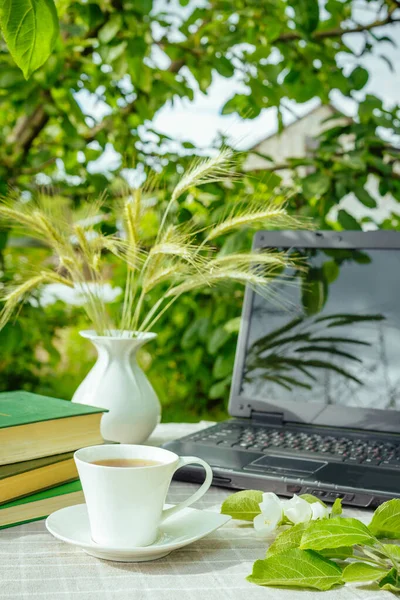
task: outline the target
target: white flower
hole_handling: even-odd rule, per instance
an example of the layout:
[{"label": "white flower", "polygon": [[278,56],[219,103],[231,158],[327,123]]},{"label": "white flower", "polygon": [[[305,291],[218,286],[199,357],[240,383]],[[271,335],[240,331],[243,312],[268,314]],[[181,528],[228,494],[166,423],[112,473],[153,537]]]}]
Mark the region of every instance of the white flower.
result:
[{"label": "white flower", "polygon": [[312,517],[312,509],[310,504],[305,500],[301,498],[294,494],[293,498],[286,502],[283,507],[285,516],[294,524],[309,522]]},{"label": "white flower", "polygon": [[253,520],[254,527],[257,535],[262,536],[266,536],[270,533],[275,530],[282,520],[283,516],[283,507],[279,498],[273,493],[263,493],[262,501],[259,505],[262,514],[257,515]]},{"label": "white flower", "polygon": [[311,507],[312,515],[311,520],[314,520],[325,519],[329,517],[329,511],[327,507],[323,505],[319,502],[315,502],[310,505]]},{"label": "white flower", "polygon": [[[47,306],[53,304],[58,300],[73,306],[81,306],[87,302],[87,293],[95,294],[103,303],[111,303],[123,292],[120,287],[113,287],[108,283],[100,284],[93,282],[87,282],[82,285],[75,285],[73,289],[63,284],[54,283],[43,286],[41,296],[41,306]],[[37,300],[33,298],[30,303],[36,307],[38,304]]]}]

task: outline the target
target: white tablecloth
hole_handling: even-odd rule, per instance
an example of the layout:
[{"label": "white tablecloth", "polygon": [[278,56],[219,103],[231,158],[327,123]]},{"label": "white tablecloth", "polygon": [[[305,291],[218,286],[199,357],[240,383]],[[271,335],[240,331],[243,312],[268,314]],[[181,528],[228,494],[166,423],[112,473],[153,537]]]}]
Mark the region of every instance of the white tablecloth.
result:
[{"label": "white tablecloth", "polygon": [[[27,599],[50,600],[302,600],[310,600],[320,596],[322,600],[389,600],[395,598],[391,593],[369,589],[364,585],[339,588],[326,592],[259,587],[247,582],[245,578],[251,572],[253,562],[265,555],[266,543],[255,537],[251,527],[242,523],[233,521],[200,541],[181,549],[158,561],[142,563],[118,563],[99,560],[86,554],[81,550],[56,540],[45,529],[44,520],[0,531],[0,599],[5,600]],[[185,435],[204,425],[200,424],[160,424],[150,442],[156,444]],[[220,488],[213,488],[196,504],[197,508],[219,511],[222,502],[231,492]],[[168,500],[174,504],[193,492],[194,485],[173,481]],[[348,514],[368,521],[370,517],[369,511],[346,510]]]}]

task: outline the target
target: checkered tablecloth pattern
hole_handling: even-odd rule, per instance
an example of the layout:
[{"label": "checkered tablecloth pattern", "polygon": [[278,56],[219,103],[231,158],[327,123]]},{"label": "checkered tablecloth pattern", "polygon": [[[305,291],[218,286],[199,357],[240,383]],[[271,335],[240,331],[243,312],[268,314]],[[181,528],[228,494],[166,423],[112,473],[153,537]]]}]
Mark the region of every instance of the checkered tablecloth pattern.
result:
[{"label": "checkered tablecloth pattern", "polygon": [[[38,600],[310,600],[319,597],[323,600],[390,600],[394,597],[391,593],[373,590],[365,586],[349,586],[325,592],[317,592],[258,587],[247,582],[245,578],[251,571],[253,562],[265,554],[266,543],[255,537],[250,525],[232,521],[200,541],[181,549],[158,561],[141,563],[122,563],[108,562],[91,557],[79,549],[60,542],[46,532],[44,520],[0,531],[0,600],[29,599]],[[161,424],[150,441],[156,444],[185,435],[206,424]],[[218,488],[212,488],[195,506],[201,509],[219,511],[221,503],[231,492]],[[173,481],[168,499],[172,503],[178,502],[192,493],[194,485]],[[370,518],[370,513],[352,510],[347,512],[366,521]]]}]

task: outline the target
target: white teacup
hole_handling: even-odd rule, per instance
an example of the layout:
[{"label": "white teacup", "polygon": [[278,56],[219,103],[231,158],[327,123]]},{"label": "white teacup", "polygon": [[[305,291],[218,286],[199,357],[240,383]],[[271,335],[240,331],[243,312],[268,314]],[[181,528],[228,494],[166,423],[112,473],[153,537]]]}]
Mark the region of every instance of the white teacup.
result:
[{"label": "white teacup", "polygon": [[[200,458],[192,457],[181,457],[170,451],[155,447],[136,445],[112,445],[86,447],[75,452],[74,457],[81,481],[86,502],[93,541],[103,546],[125,548],[150,545],[156,541],[159,526],[163,521],[201,498],[210,487],[212,480],[212,471],[210,466]],[[187,499],[173,507],[162,510],[173,474],[178,469],[189,464],[198,464],[204,467],[206,474],[205,481],[198,490]],[[141,466],[104,466],[94,463],[98,461],[112,461],[116,459],[152,461],[156,464]]]}]

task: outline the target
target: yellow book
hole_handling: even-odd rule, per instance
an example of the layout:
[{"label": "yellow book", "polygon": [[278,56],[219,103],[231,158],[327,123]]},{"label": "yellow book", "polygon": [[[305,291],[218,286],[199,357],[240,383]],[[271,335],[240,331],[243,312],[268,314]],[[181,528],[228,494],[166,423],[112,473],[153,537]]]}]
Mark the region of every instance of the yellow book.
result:
[{"label": "yellow book", "polygon": [[0,505],[6,502],[29,495],[35,492],[41,491],[78,478],[78,474],[72,452],[58,455],[11,464],[0,467]]}]

